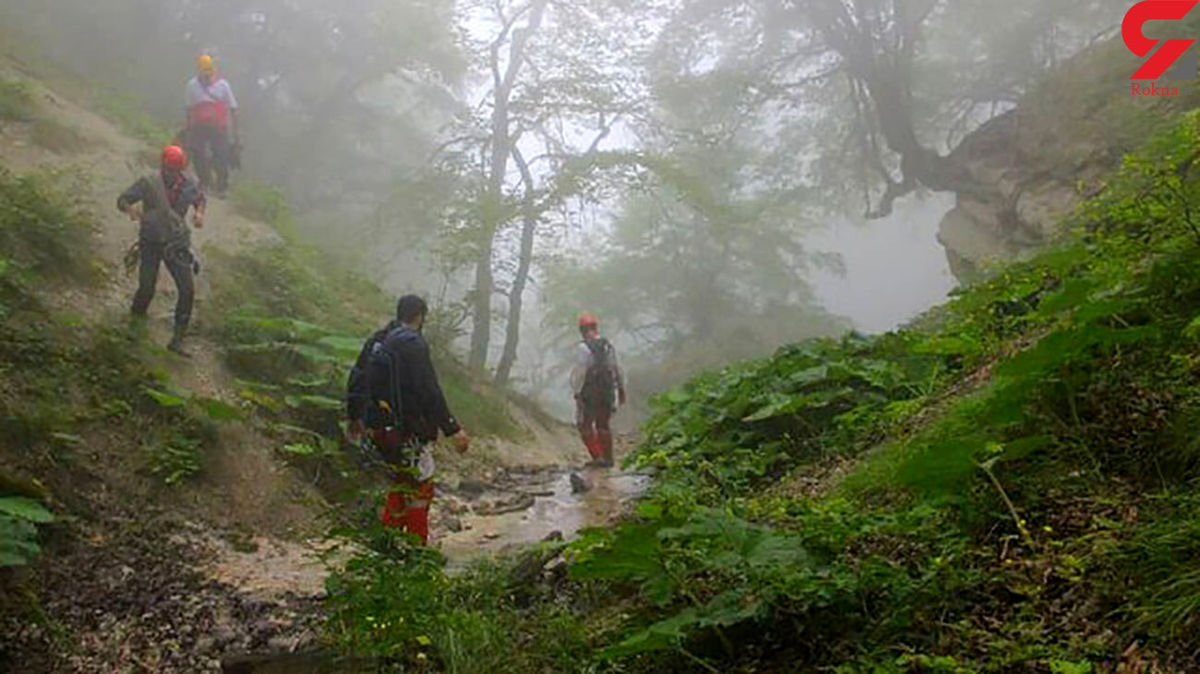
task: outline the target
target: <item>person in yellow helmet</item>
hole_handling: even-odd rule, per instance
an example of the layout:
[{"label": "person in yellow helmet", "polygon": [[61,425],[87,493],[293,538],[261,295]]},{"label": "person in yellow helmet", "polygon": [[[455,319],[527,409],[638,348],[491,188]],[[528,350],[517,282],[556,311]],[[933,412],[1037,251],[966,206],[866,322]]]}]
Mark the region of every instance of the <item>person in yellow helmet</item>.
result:
[{"label": "person in yellow helmet", "polygon": [[205,54],[196,58],[197,75],[188,82],[186,89],[187,143],[197,175],[203,188],[215,187],[211,184],[214,172],[216,181],[215,190],[219,196],[227,190],[229,173],[234,147],[241,146],[237,117],[238,104],[231,87],[227,80],[219,76],[212,56]]}]

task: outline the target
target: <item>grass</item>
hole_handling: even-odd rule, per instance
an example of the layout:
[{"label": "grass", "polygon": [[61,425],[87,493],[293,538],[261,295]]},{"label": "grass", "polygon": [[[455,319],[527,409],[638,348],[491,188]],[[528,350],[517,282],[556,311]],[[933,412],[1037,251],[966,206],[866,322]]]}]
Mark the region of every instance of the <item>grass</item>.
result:
[{"label": "grass", "polygon": [[87,139],[75,129],[46,116],[36,100],[33,88],[28,82],[18,81],[0,81],[0,120],[30,123],[30,132],[34,143],[55,153],[64,154],[78,152],[88,147]]},{"label": "grass", "polygon": [[5,80],[0,82],[0,120],[23,122],[28,122],[33,120],[37,112],[37,103],[34,96],[32,87],[26,82],[20,81]]},{"label": "grass", "polygon": [[146,108],[138,99],[127,94],[119,94],[107,89],[93,90],[92,105],[95,110],[116,123],[125,133],[144,142],[152,148],[160,148],[173,140],[179,130],[165,124],[159,119],[145,112]]},{"label": "grass", "polygon": [[87,149],[91,143],[79,131],[72,127],[55,120],[42,118],[34,121],[31,127],[31,136],[35,144],[57,154],[66,154],[77,153]]}]

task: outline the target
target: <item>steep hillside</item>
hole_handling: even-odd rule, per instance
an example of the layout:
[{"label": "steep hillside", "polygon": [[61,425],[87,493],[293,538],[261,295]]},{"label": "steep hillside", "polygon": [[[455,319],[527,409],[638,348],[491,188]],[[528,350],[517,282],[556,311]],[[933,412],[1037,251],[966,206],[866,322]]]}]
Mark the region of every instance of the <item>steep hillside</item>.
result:
[{"label": "steep hillside", "polygon": [[[126,314],[137,281],[120,263],[138,227],[114,209],[116,195],[155,164],[157,139],[170,134],[131,107],[107,106],[81,83],[31,67],[10,56],[0,68],[0,565],[30,564],[0,571],[0,669],[27,672],[94,671],[214,671],[223,655],[254,650],[295,651],[319,640],[313,625],[325,587],[324,535],[331,525],[355,515],[353,495],[380,482],[352,463],[337,441],[341,386],[362,339],[388,319],[395,302],[365,279],[341,270],[295,237],[286,204],[273,191],[243,180],[229,201],[211,200],[207,224],[192,237],[202,263],[190,360],[166,352],[175,287],[163,272],[148,325],[132,324]],[[487,479],[516,466],[559,466],[575,460],[572,434],[531,405],[517,403],[473,378],[447,353],[437,355],[451,406],[478,441],[470,456],[442,456],[444,482]]]},{"label": "steep hillside", "polygon": [[1200,671],[1200,522],[1198,433],[1200,429],[1200,174],[1200,112],[1136,131],[1148,140],[1101,179],[1093,195],[1053,228],[1065,234],[1023,262],[1004,265],[907,329],[876,337],[852,336],[785,346],[775,356],[704,374],[661,396],[630,463],[657,475],[651,493],[625,521],[567,544],[555,543],[503,566],[448,580],[421,557],[400,563],[366,552],[355,569],[334,579],[333,634],[346,652],[386,657],[415,666],[431,661],[448,671],[784,672],[968,672],[1135,673]]}]

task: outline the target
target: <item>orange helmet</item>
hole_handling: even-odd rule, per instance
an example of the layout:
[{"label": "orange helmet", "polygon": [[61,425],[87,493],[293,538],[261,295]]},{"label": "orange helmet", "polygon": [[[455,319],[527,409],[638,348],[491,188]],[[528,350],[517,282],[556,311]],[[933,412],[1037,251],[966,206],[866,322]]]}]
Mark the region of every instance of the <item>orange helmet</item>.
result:
[{"label": "orange helmet", "polygon": [[588,313],[581,313],[578,317],[578,326],[581,328],[591,328],[598,327],[598,319],[595,315]]},{"label": "orange helmet", "polygon": [[182,171],[186,168],[188,161],[186,153],[180,146],[174,145],[165,146],[162,152],[161,161],[164,168],[170,169],[178,171]]}]

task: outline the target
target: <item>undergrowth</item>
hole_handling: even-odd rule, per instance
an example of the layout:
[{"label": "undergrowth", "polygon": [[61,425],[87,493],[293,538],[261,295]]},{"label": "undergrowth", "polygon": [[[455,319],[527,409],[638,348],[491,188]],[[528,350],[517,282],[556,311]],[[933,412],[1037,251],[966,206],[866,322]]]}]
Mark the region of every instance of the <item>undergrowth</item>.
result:
[{"label": "undergrowth", "polygon": [[[214,260],[225,271],[214,279],[214,305],[209,314],[221,318],[209,331],[223,349],[226,362],[241,381],[241,398],[269,421],[279,439],[279,449],[286,458],[310,470],[331,476],[345,468],[337,439],[342,433],[346,377],[366,339],[394,316],[395,302],[366,277],[334,265],[320,251],[297,240],[289,207],[277,191],[250,182],[234,188],[233,203],[243,215],[268,221],[284,239],[286,243],[268,243],[236,254],[218,253]],[[450,352],[443,339],[429,338],[443,390],[455,415],[474,435],[519,438],[522,432],[508,414],[503,393],[469,375]]]},{"label": "undergrowth", "polygon": [[[786,347],[773,357],[702,375],[661,397],[631,466],[655,471],[655,488],[624,524],[587,532],[564,551],[571,573],[559,586],[539,574],[520,587],[534,598],[510,607],[494,594],[495,572],[449,579],[430,569],[402,579],[411,566],[365,558],[331,585],[341,593],[333,635],[344,650],[451,667],[457,642],[420,621],[426,605],[409,595],[472,596],[506,640],[495,645],[508,661],[459,671],[718,671],[959,672],[1027,670],[1061,672],[1190,671],[1200,668],[1200,580],[1193,563],[1200,546],[1200,512],[1194,494],[1200,469],[1200,193],[1200,113],[1192,112],[1127,159],[1099,195],[1082,205],[1067,223],[1072,232],[1033,260],[997,270],[912,327],[881,337],[817,341]],[[521,660],[528,645],[546,639],[553,630],[581,646],[559,670]],[[427,641],[377,638],[380,623],[415,626]],[[446,621],[467,607],[434,600]],[[554,628],[527,619],[557,610]],[[603,601],[572,600],[597,591]],[[535,594],[550,583],[552,597]]]},{"label": "undergrowth", "polygon": [[[139,331],[128,327],[84,326],[82,321],[44,305],[44,290],[68,283],[89,283],[99,280],[103,272],[92,251],[94,223],[79,195],[86,193],[76,173],[13,174],[0,169],[0,458],[0,500],[11,506],[0,519],[0,552],[9,564],[18,554],[24,561],[37,550],[31,535],[33,525],[48,523],[50,518],[28,503],[3,500],[13,498],[51,501],[66,508],[85,507],[81,495],[60,487],[73,484],[80,471],[94,472],[108,467],[125,480],[123,473],[153,475],[172,484],[203,469],[204,451],[216,442],[214,424],[221,412],[218,401],[177,400],[167,392],[167,378],[145,358],[146,343]],[[191,458],[184,469],[178,455],[164,461],[166,447],[187,448]],[[106,437],[124,437],[118,447],[101,444]],[[96,458],[110,451],[112,462]]]}]

